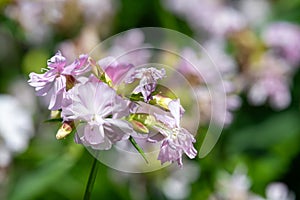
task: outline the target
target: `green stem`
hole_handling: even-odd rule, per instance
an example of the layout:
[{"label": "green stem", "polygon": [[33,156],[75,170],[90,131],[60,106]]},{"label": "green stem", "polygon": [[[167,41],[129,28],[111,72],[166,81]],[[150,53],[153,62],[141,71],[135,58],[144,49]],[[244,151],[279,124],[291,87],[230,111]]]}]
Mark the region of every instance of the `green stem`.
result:
[{"label": "green stem", "polygon": [[130,135],[129,140],[136,149],[141,155],[144,159],[147,164],[149,163],[142,148],[139,146],[132,136],[131,137]]},{"label": "green stem", "polygon": [[82,199],[86,200],[90,200],[91,195],[95,181],[97,175],[98,167],[99,167],[97,158],[94,158],[94,159],[90,173],[87,184],[84,196],[84,198]]}]

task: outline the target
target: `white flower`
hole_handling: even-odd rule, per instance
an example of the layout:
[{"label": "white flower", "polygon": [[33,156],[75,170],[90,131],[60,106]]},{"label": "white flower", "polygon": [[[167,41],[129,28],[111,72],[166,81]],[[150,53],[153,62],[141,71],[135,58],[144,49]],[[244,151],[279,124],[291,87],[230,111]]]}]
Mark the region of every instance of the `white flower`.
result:
[{"label": "white flower", "polygon": [[133,129],[127,121],[120,119],[121,115],[117,113],[127,113],[123,110],[129,109],[126,101],[116,94],[115,90],[114,90],[102,82],[87,82],[83,84],[78,84],[67,93],[67,98],[64,100],[62,110],[62,118],[66,121],[78,120],[84,124],[77,127],[78,138],[81,143],[87,146],[91,146],[93,149],[104,150],[110,149],[112,145],[118,141],[128,139],[129,135],[133,133]]},{"label": "white flower", "polygon": [[[172,162],[177,162],[180,167],[183,165],[182,160],[182,154],[185,153],[190,159],[195,158],[197,151],[193,145],[196,141],[193,135],[189,131],[184,128],[180,127],[180,122],[182,115],[184,111],[180,104],[179,99],[171,101],[168,105],[168,107],[172,116],[172,117],[165,115],[159,115],[155,114],[156,119],[161,122],[165,125],[164,127],[158,126],[154,127],[164,136],[158,157],[162,164],[169,161]],[[151,139],[148,141],[152,141]]]},{"label": "white flower", "polygon": [[12,96],[6,95],[0,95],[0,144],[1,153],[0,156],[0,166],[7,166],[11,159],[12,153],[19,153],[23,152],[27,148],[29,140],[33,133],[33,127],[32,123],[31,114],[29,111],[23,108],[18,100]]}]

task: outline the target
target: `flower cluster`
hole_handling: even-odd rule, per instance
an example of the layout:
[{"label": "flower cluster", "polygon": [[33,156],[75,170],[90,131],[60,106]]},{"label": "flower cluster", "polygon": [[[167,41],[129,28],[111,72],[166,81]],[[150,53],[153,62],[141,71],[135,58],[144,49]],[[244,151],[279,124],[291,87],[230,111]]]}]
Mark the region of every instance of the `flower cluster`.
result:
[{"label": "flower cluster", "polygon": [[[268,17],[271,11],[269,1],[255,1],[249,0],[237,1],[229,3],[224,1],[212,0],[192,0],[188,5],[182,0],[162,0],[167,8],[187,21],[192,29],[197,33],[197,39],[207,41],[203,45],[219,70],[225,83],[226,96],[232,103],[228,101],[225,124],[230,124],[232,117],[231,112],[239,107],[238,94],[244,92],[248,98],[249,103],[255,106],[259,106],[268,103],[274,110],[281,110],[287,108],[290,104],[291,100],[290,87],[290,81],[299,66],[300,58],[300,27],[296,24],[285,21],[269,22]],[[204,84],[198,80],[196,87],[201,93],[200,104],[210,104],[209,100],[209,96],[203,87]],[[205,68],[206,62],[197,58],[196,65]],[[202,109],[203,115],[206,119],[211,117],[211,113]],[[194,72],[185,70],[184,74],[191,78],[195,78],[190,74],[198,74]],[[218,44],[225,44],[215,48],[210,46],[211,41]],[[230,73],[224,73],[224,67],[235,66],[236,69],[228,68]],[[231,48],[229,55],[226,50]],[[226,84],[229,87],[227,92]],[[220,52],[215,52],[216,48]],[[225,115],[221,113],[219,116]]]},{"label": "flower cluster", "polygon": [[110,22],[114,15],[117,7],[115,1],[105,0],[100,1],[94,0],[75,0],[52,2],[54,1],[45,1],[17,0],[12,2],[5,7],[3,14],[16,21],[24,32],[26,41],[30,44],[36,45],[45,44],[53,39],[54,35],[57,30],[69,32],[75,27],[77,26],[79,21],[82,21],[84,25],[84,29],[91,27],[98,29],[101,23],[101,32],[105,32],[109,27],[107,22]]},{"label": "flower cluster", "polygon": [[268,184],[265,190],[265,198],[256,194],[250,190],[252,185],[250,178],[247,174],[247,168],[242,165],[238,165],[235,169],[232,174],[231,174],[226,171],[219,172],[217,175],[217,179],[215,191],[209,198],[209,200],[220,200],[224,199],[231,200],[238,200],[242,199],[253,200],[295,200],[295,194],[291,191],[289,189],[284,183],[278,182],[272,182]]},{"label": "flower cluster", "polygon": [[[197,152],[193,145],[196,141],[193,135],[187,130],[180,125],[180,121],[184,114],[184,110],[178,98],[172,98],[159,89],[158,85],[158,81],[166,76],[166,72],[163,68],[159,69],[151,67],[136,68],[133,64],[119,63],[114,57],[108,57],[95,61],[87,55],[81,55],[72,64],[67,64],[66,58],[59,52],[47,61],[48,66],[43,74],[30,73],[29,84],[35,88],[37,96],[49,96],[49,110],[55,111],[59,111],[62,125],[56,136],[59,140],[74,132],[75,142],[79,143],[96,150],[109,150],[115,143],[125,140],[134,141],[134,145],[138,145],[134,139],[138,132],[149,135],[144,140],[151,142],[161,142],[160,151],[158,157],[162,164],[166,162],[176,162],[182,167],[182,155],[185,154],[190,158],[195,158]],[[153,106],[161,108],[161,112],[150,114],[137,112],[141,106]],[[129,94],[123,95],[119,94],[118,89],[121,84],[133,89]],[[149,129],[156,130],[159,137],[150,136]],[[143,155],[144,153],[139,146],[135,146],[138,151]]]},{"label": "flower cluster", "polygon": [[[232,122],[233,116],[232,112],[240,107],[241,101],[237,93],[237,88],[233,81],[233,77],[235,77],[237,72],[237,67],[235,61],[228,55],[221,51],[224,49],[224,41],[219,40],[217,41],[212,40],[205,43],[204,46],[214,59],[214,63],[210,60],[209,56],[205,55],[200,56],[190,48],[185,48],[181,54],[184,59],[181,59],[178,64],[178,69],[190,82],[197,96],[198,104],[200,108],[200,115],[202,116],[201,125],[209,124],[210,120],[219,125],[223,124],[228,125]],[[211,109],[213,105],[220,107],[223,104],[227,105],[225,110],[220,109],[216,109],[214,115]],[[226,102],[221,98],[226,95]]]}]

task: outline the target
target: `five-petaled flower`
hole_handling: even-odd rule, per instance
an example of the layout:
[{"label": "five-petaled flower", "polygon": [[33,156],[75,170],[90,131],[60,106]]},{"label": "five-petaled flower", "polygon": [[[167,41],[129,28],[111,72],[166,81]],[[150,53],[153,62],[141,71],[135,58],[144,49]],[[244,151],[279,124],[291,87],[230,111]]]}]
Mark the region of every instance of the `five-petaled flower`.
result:
[{"label": "five-petaled flower", "polygon": [[[104,83],[99,81],[100,82],[87,82],[83,84],[78,84],[68,91],[63,102],[62,111],[61,115],[62,115],[64,121],[77,121],[80,123],[77,128],[77,134],[83,134],[77,136],[83,145],[90,146],[94,149],[102,150],[106,150],[110,149],[112,145],[118,141],[128,139],[130,135],[134,132],[133,129],[129,123],[120,117],[124,117],[118,113],[126,113],[125,110],[129,109],[127,101],[118,96],[114,90]],[[82,129],[82,131],[78,130]]]},{"label": "five-petaled flower", "polygon": [[79,59],[77,59],[71,64],[66,66],[66,58],[62,55],[59,50],[53,57],[49,59],[47,63],[48,67],[45,73],[39,74],[33,72],[29,74],[30,79],[29,80],[29,85],[35,87],[37,97],[38,96],[44,96],[49,95],[50,97],[49,110],[57,110],[61,108],[61,103],[64,97],[67,90],[73,86],[77,76],[81,75],[89,70],[89,66],[85,66],[88,56],[84,54],[79,56]]},{"label": "five-petaled flower", "polygon": [[139,85],[135,88],[133,92],[135,93],[139,93],[140,92],[143,96],[145,102],[149,102],[152,98],[151,93],[155,91],[157,83],[158,80],[163,78],[166,74],[165,69],[160,69],[160,70],[153,67],[148,67],[150,68],[140,68],[135,70],[125,81],[126,83],[130,83],[134,82],[134,80],[138,79],[140,80]]},{"label": "five-petaled flower", "polygon": [[[180,122],[182,115],[184,111],[180,104],[180,100],[177,99],[170,102],[168,106],[172,117],[165,115],[161,115],[155,114],[155,118],[164,125],[156,125],[155,128],[165,137],[162,141],[161,148],[158,156],[158,160],[160,160],[162,164],[169,161],[173,162],[176,161],[181,168],[182,164],[182,154],[185,153],[190,159],[195,158],[197,152],[193,145],[196,141],[192,134],[187,130],[180,126]],[[150,141],[154,141],[151,138]]]}]

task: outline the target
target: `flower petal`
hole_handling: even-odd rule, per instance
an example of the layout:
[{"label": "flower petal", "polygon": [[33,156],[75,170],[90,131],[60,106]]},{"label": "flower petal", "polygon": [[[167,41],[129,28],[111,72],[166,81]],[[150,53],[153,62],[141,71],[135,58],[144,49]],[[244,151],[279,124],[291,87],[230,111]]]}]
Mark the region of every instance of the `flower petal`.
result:
[{"label": "flower petal", "polygon": [[57,80],[54,83],[54,87],[52,88],[53,90],[51,96],[51,98],[48,109],[49,108],[51,110],[56,110],[60,109],[62,105],[62,101],[64,96],[66,84],[66,78],[63,76],[61,76],[55,79]]},{"label": "flower petal", "polygon": [[104,120],[105,122],[104,127],[106,136],[109,138],[112,143],[114,143],[121,140],[125,140],[129,138],[129,135],[133,134],[134,132],[133,128],[131,126],[127,121],[119,119],[110,119],[108,118]]},{"label": "flower petal", "polygon": [[62,72],[63,68],[66,64],[66,58],[62,55],[60,51],[59,50],[56,54],[47,61],[47,64],[50,69],[55,69],[60,72]]},{"label": "flower petal", "polygon": [[90,65],[86,65],[85,67],[83,66],[87,63],[88,57],[88,55],[87,54],[83,54],[79,56],[79,59],[77,59],[71,64],[65,67],[62,73],[66,75],[70,75],[77,76],[83,74],[87,72],[91,69]]},{"label": "flower petal", "polygon": [[171,101],[168,105],[168,107],[171,113],[175,120],[177,128],[178,127],[180,127],[180,120],[182,115],[184,111],[181,105],[180,104],[180,99],[178,99]]}]

